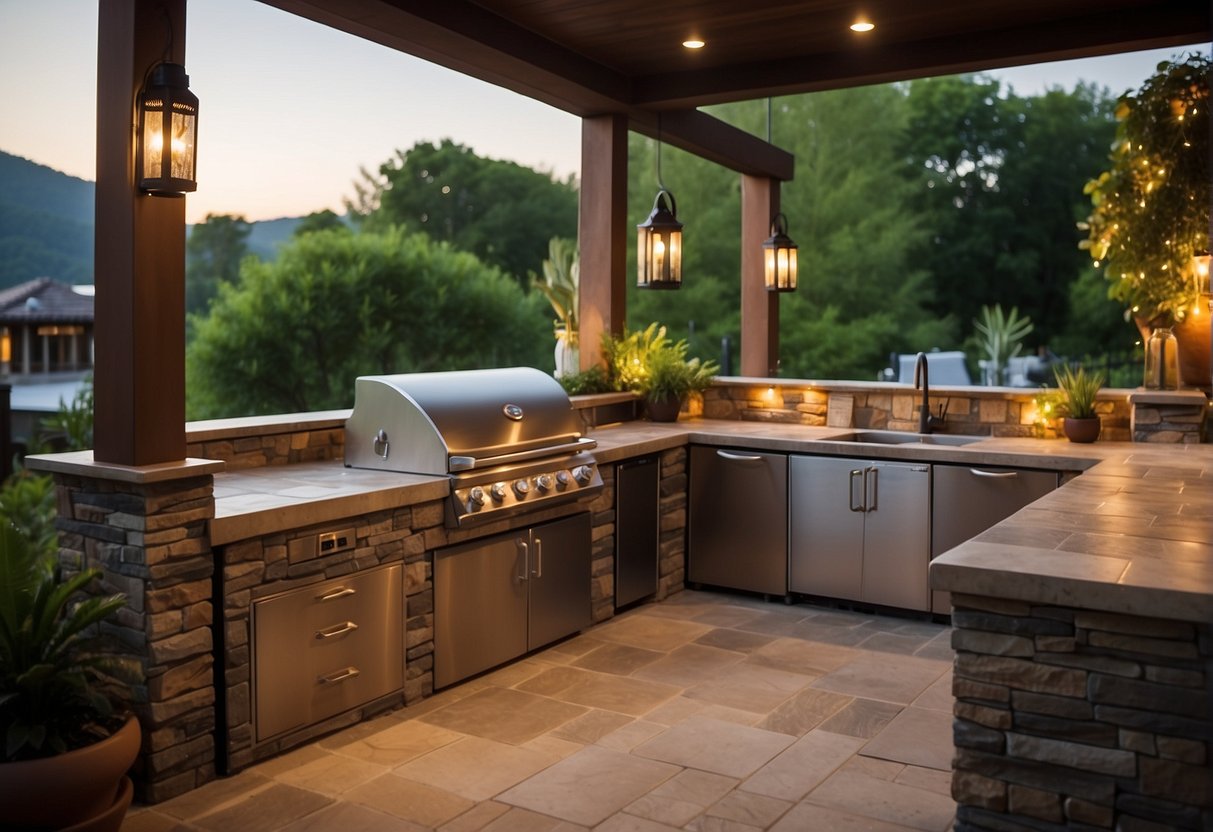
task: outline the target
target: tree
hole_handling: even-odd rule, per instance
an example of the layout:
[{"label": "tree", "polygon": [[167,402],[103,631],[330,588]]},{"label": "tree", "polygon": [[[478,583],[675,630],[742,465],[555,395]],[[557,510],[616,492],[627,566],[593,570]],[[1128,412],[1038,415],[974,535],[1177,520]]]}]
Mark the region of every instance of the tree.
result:
[{"label": "tree", "polygon": [[907,89],[910,117],[903,145],[914,190],[907,208],[922,217],[931,234],[913,258],[929,271],[935,291],[931,309],[965,323],[977,317],[983,305],[1017,306],[1036,323],[1036,339],[1045,344],[1066,331],[1069,287],[1087,267],[1076,247],[1081,236],[1075,223],[1087,214],[1080,188],[1098,169],[1113,131],[1111,100],[1106,90],[1082,84],[1070,93],[1058,88],[1027,99],[1004,92],[998,81],[982,76],[954,76],[913,81]]},{"label": "tree", "polygon": [[187,351],[188,409],[191,419],[279,412],[297,412],[350,407],[357,375],[475,368],[523,364],[542,366],[552,359],[546,303],[537,292],[527,296],[513,280],[469,254],[398,228],[379,233],[332,230],[312,232],[289,242],[271,264],[250,258],[244,261],[239,285],[224,283],[207,316],[196,320],[196,334]]},{"label": "tree", "polygon": [[204,222],[194,225],[190,232],[186,244],[186,312],[203,313],[217,293],[222,282],[235,283],[239,278],[241,262],[249,253],[247,242],[252,227],[243,216],[208,214]]},{"label": "tree", "polygon": [[314,212],[303,217],[293,231],[292,236],[297,237],[318,231],[329,230],[351,230],[342,218],[330,209],[323,210]]},{"label": "tree", "polygon": [[515,163],[478,157],[471,149],[446,139],[438,146],[422,141],[379,166],[379,178],[354,186],[358,195],[350,210],[360,211],[365,229],[381,231],[395,224],[475,254],[484,262],[501,268],[525,287],[529,272],[540,270],[551,237],[577,237],[578,197],[574,181],[558,182],[548,175]]},{"label": "tree", "polygon": [[826,92],[780,100],[773,124],[775,143],[787,146],[789,134],[797,156],[796,178],[783,186],[782,207],[789,220],[789,232],[799,245],[800,290],[781,299],[781,359],[784,375],[817,378],[873,378],[887,363],[889,354],[947,345],[954,332],[946,316],[937,321],[925,309],[931,297],[926,273],[912,256],[926,236],[919,217],[906,208],[913,192],[898,174],[903,162],[898,143],[908,119],[905,92],[898,86],[886,85]]}]

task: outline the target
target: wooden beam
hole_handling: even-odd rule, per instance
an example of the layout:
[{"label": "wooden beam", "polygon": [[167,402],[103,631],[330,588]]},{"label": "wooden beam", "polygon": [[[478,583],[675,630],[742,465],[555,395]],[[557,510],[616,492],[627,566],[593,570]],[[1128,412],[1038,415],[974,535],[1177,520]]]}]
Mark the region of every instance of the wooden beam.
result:
[{"label": "wooden beam", "polygon": [[963,38],[947,37],[908,42],[873,43],[865,50],[840,49],[832,53],[818,53],[799,57],[640,76],[634,79],[634,106],[656,108],[692,108],[712,104],[881,83],[1147,49],[1186,45],[1210,38],[1209,9],[1189,0],[1161,0],[1148,6],[1057,21],[1046,27],[1012,20],[1000,28],[968,33]]},{"label": "wooden beam", "polygon": [[795,158],[792,154],[749,133],[699,110],[679,110],[657,113],[649,111],[633,113],[630,124],[634,131],[657,139],[659,134],[662,141],[739,173],[788,181],[794,177]]},{"label": "wooden beam", "polygon": [[[609,113],[628,113],[632,130],[655,137],[657,133],[657,112],[634,105],[633,85],[626,76],[517,25],[467,0],[272,0],[262,0],[267,4],[517,92],[584,118]],[[785,181],[792,178],[792,155],[703,112],[690,111],[662,113],[661,138],[672,145],[739,172],[771,176]]]},{"label": "wooden beam", "polygon": [[624,331],[626,308],[626,235],[632,231],[627,222],[627,116],[616,114],[583,119],[579,227],[580,269],[579,311],[580,341],[580,367],[584,370],[602,363],[601,340],[604,333],[619,335]]},{"label": "wooden beam", "polygon": [[765,290],[762,243],[770,236],[771,219],[780,211],[780,184],[770,178],[742,175],[741,180],[741,346],[740,372],[742,376],[773,377],[778,374],[779,354],[779,332],[778,293]]},{"label": "wooden beam", "polygon": [[135,101],[149,68],[162,59],[171,44],[171,60],[184,64],[186,0],[100,0],[98,33],[96,234],[95,253],[95,460],[136,467],[179,460],[185,457],[184,281],[185,200],[145,196],[135,186]]}]

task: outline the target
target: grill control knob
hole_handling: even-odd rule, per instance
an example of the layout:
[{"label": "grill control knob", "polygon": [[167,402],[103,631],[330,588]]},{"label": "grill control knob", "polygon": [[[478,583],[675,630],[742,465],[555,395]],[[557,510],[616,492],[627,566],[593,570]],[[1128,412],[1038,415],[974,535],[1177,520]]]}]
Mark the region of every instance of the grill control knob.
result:
[{"label": "grill control knob", "polygon": [[564,487],[568,485],[570,481],[570,476],[568,471],[564,470],[556,471],[555,478],[557,483],[560,487]]},{"label": "grill control knob", "polygon": [[486,495],[482,487],[478,486],[473,486],[469,492],[469,502],[477,506],[483,506],[486,500]]},{"label": "grill control knob", "polygon": [[580,465],[573,469],[573,476],[579,484],[583,485],[587,484],[592,480],[593,472],[589,466],[585,465]]},{"label": "grill control knob", "polygon": [[506,495],[506,484],[503,482],[498,482],[491,485],[490,492],[492,499],[496,502],[502,502]]},{"label": "grill control knob", "polygon": [[552,474],[541,474],[536,477],[536,486],[541,492],[550,490],[553,486],[554,482]]},{"label": "grill control knob", "polygon": [[513,489],[519,497],[523,497],[529,492],[530,488],[529,482],[525,479],[518,479],[513,484]]}]

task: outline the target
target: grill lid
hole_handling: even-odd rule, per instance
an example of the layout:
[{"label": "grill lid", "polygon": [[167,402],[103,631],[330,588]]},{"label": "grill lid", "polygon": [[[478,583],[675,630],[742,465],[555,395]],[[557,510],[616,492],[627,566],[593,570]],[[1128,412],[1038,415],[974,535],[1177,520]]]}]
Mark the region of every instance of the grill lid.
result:
[{"label": "grill lid", "polygon": [[520,367],[500,369],[366,376],[356,378],[354,410],[346,423],[345,461],[348,466],[427,474],[443,474],[593,447],[596,443],[581,437],[581,424],[565,391],[554,378],[534,368]]}]

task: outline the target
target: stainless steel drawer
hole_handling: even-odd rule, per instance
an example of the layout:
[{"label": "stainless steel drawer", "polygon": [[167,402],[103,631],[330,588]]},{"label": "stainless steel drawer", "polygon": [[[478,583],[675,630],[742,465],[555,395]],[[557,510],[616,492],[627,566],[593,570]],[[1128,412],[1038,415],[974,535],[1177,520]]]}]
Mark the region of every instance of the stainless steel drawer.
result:
[{"label": "stainless steel drawer", "polygon": [[401,564],[395,564],[275,595],[253,603],[253,644],[255,731],[258,742],[294,728],[303,727],[402,688],[404,671],[403,629],[404,609]]}]

